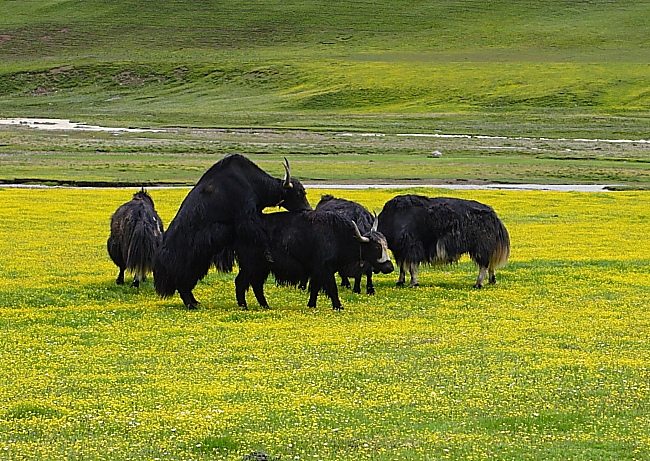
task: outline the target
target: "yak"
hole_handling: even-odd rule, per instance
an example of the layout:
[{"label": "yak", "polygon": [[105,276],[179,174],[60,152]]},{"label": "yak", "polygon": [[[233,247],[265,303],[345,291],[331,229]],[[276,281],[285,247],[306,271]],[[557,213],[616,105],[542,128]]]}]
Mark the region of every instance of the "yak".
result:
[{"label": "yak", "polygon": [[120,206],[111,217],[110,234],[106,244],[110,258],[120,268],[116,283],[120,285],[124,284],[125,270],[132,272],[134,276],[131,286],[137,288],[145,280],[148,273],[152,272],[155,253],[162,241],[164,229],[163,224],[155,209],[153,200],[143,187],[139,192],[135,193],[132,200]]},{"label": "yak", "polygon": [[410,286],[418,286],[418,271],[420,263],[437,264],[457,262],[462,255],[468,253],[470,257],[479,267],[479,274],[474,288],[482,288],[489,272],[489,283],[496,283],[495,269],[504,266],[509,256],[510,248],[509,234],[502,222],[491,207],[476,201],[442,197],[431,198],[418,195],[399,195],[387,202],[378,217],[379,223],[378,228],[386,237],[400,270],[397,286],[404,286],[406,271],[410,272]]},{"label": "yak", "polygon": [[[318,210],[335,212],[355,222],[362,234],[372,231],[377,231],[377,226],[378,222],[368,210],[358,203],[348,200],[334,197],[333,195],[328,194],[322,196],[315,209]],[[350,288],[349,276],[354,278],[353,293],[361,293],[361,279],[364,274],[366,277],[366,294],[373,295],[375,291],[372,279],[373,269],[371,264],[365,261],[360,262],[355,262],[343,268],[339,273],[342,287]]]},{"label": "yak", "polygon": [[262,210],[266,207],[281,206],[291,211],[311,210],[311,206],[306,198],[306,192],[300,181],[291,177],[290,165],[285,157],[285,178],[281,179],[272,177],[243,155],[232,154],[223,158],[207,170],[184,199],[176,215],[170,224],[155,257],[153,274],[156,291],[163,297],[170,297],[177,291],[187,308],[196,309],[199,304],[192,292],[198,281],[204,277],[212,266],[223,272],[232,271],[236,253],[240,253],[239,264],[244,268],[249,262],[245,256],[252,252],[251,248],[260,249],[267,259],[271,257],[268,241],[262,222]]},{"label": "yak", "polygon": [[383,235],[373,230],[362,235],[357,225],[351,220],[336,213],[318,210],[297,213],[287,212],[268,213],[263,216],[264,225],[268,235],[273,260],[266,258],[258,251],[256,255],[257,263],[241,268],[235,280],[237,300],[240,306],[246,308],[246,292],[251,286],[259,304],[265,308],[270,307],[263,293],[263,284],[272,272],[278,284],[298,286],[309,280],[310,295],[307,307],[315,307],[319,292],[323,291],[330,299],[334,310],[342,310],[334,273],[354,263],[360,264],[367,260],[377,272],[391,273],[394,269],[388,253],[387,242]]}]

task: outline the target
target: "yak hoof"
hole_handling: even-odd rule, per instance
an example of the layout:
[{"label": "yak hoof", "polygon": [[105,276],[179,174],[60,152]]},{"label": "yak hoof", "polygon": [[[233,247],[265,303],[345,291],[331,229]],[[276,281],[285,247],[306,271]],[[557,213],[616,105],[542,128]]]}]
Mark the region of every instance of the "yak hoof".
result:
[{"label": "yak hoof", "polygon": [[116,284],[119,285],[123,285],[124,283],[124,278],[122,277],[118,277],[116,280]]},{"label": "yak hoof", "polygon": [[483,287],[483,285],[482,284],[478,284],[478,283],[474,285],[473,288],[478,289],[482,289]]},{"label": "yak hoof", "polygon": [[197,310],[198,308],[198,302],[191,302],[193,303],[188,303],[186,306],[188,310]]},{"label": "yak hoof", "polygon": [[494,276],[490,276],[489,281],[490,284],[496,284],[496,277]]},{"label": "yak hoof", "polygon": [[366,293],[369,295],[374,295],[375,293],[375,289],[371,287],[372,288],[367,288]]},{"label": "yak hoof", "polygon": [[404,281],[398,281],[397,283],[396,281],[396,286],[400,287],[404,286]]},{"label": "yak hoof", "polygon": [[410,287],[412,288],[419,287],[419,283],[413,283],[415,284],[411,284]]},{"label": "yak hoof", "polygon": [[354,288],[353,291],[353,293],[359,294],[361,293],[361,289],[359,288]]},{"label": "yak hoof", "polygon": [[140,282],[138,280],[134,280],[131,285],[131,287],[135,288],[139,288]]}]

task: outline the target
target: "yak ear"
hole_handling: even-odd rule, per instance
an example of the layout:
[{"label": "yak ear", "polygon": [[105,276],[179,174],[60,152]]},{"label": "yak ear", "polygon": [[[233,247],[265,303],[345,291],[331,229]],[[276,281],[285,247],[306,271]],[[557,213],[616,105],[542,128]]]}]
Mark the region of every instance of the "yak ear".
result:
[{"label": "yak ear", "polygon": [[373,213],[374,218],[373,223],[371,230],[373,232],[377,232],[378,230],[378,217],[376,213]]},{"label": "yak ear", "polygon": [[362,236],[358,227],[355,221],[352,221],[355,231],[355,236],[358,241],[362,243],[366,243],[370,242],[370,239],[367,237]]},{"label": "yak ear", "polygon": [[290,166],[288,161],[285,156],[283,165],[285,169],[285,176],[283,182],[283,187],[287,189],[293,188],[293,184],[291,182],[291,175]]}]

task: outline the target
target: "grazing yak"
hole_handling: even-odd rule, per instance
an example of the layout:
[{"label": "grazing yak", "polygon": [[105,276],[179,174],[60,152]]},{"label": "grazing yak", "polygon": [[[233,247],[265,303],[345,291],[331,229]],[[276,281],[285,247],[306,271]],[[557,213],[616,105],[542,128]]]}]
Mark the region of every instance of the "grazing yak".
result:
[{"label": "grazing yak", "polygon": [[117,285],[124,285],[124,276],[126,269],[135,275],[131,286],[137,288],[140,284],[153,269],[154,254],[161,243],[163,238],[163,224],[155,210],[153,200],[144,189],[135,193],[132,200],[120,206],[112,216],[110,227],[110,235],[107,242],[108,253],[112,260],[119,267],[119,274],[116,280]]},{"label": "grazing yak", "polygon": [[[322,196],[315,209],[337,213],[355,222],[362,234],[372,231],[377,231],[377,221],[366,208],[355,202],[344,199],[337,198],[328,194]],[[356,261],[351,264],[343,268],[339,273],[342,287],[350,288],[349,276],[355,279],[353,290],[354,293],[361,293],[361,279],[364,274],[366,277],[366,293],[370,295],[375,293],[372,277],[373,269],[370,263],[364,261],[360,262]]]},{"label": "grazing yak", "polygon": [[378,272],[389,273],[394,270],[388,251],[386,240],[382,235],[372,229],[363,236],[354,222],[336,213],[315,210],[300,213],[282,212],[264,214],[263,220],[269,239],[272,255],[272,262],[257,252],[257,263],[241,268],[235,280],[237,300],[241,307],[247,307],[245,296],[247,289],[252,287],[257,300],[262,307],[268,308],[268,303],[263,292],[263,285],[269,274],[273,273],[277,283],[296,286],[304,284],[305,280],[309,280],[310,297],[308,303],[308,307],[316,307],[318,292],[323,291],[331,300],[333,309],[338,310],[342,309],[335,278],[335,273],[352,264],[359,264],[366,260]]},{"label": "grazing yak", "polygon": [[263,227],[262,210],[266,207],[281,206],[291,211],[311,210],[304,188],[297,179],[291,178],[290,166],[286,158],[284,165],[286,173],[284,179],[272,177],[247,158],[236,153],[227,156],[212,166],[200,179],[184,200],[165,234],[162,244],[157,252],[154,264],[154,280],[157,293],[163,297],[170,297],[177,291],[188,309],[196,309],[198,304],[192,292],[198,281],[204,277],[213,264],[220,271],[231,272],[236,254],[241,267],[245,268],[250,263],[247,255],[261,252],[269,260],[271,255],[268,239]]},{"label": "grazing yak", "polygon": [[388,241],[388,245],[396,259],[400,272],[397,285],[404,285],[406,272],[410,271],[410,286],[418,286],[418,271],[420,263],[439,264],[455,262],[466,252],[479,267],[479,274],[474,288],[482,288],[487,273],[489,273],[489,283],[496,283],[495,269],[505,265],[509,256],[510,244],[507,230],[492,208],[475,201],[444,197],[432,198],[416,195],[400,195],[387,202],[379,216],[379,231],[385,235]]}]

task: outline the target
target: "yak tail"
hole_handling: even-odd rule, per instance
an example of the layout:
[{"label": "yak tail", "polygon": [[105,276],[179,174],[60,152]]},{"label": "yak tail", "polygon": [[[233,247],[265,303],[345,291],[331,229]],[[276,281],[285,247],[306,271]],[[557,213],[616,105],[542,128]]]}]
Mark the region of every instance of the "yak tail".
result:
[{"label": "yak tail", "polygon": [[496,244],[489,261],[489,269],[496,269],[505,265],[508,260],[510,252],[510,243],[508,231],[500,220],[498,220],[497,225],[496,240]]},{"label": "yak tail", "polygon": [[126,267],[134,273],[142,281],[147,274],[153,270],[153,263],[154,255],[161,241],[162,236],[159,230],[154,223],[149,223],[145,220],[138,220],[135,225],[129,243],[125,260]]},{"label": "yak tail", "polygon": [[177,286],[177,281],[174,275],[174,271],[169,267],[172,260],[169,250],[163,245],[158,250],[155,256],[153,268],[154,284],[155,289],[159,296],[163,298],[171,297],[176,292]]}]

